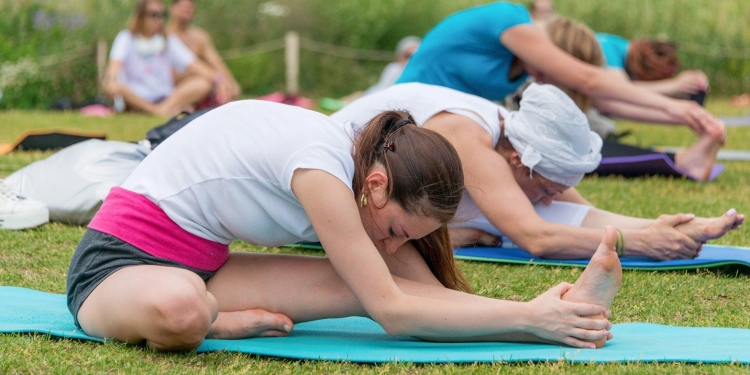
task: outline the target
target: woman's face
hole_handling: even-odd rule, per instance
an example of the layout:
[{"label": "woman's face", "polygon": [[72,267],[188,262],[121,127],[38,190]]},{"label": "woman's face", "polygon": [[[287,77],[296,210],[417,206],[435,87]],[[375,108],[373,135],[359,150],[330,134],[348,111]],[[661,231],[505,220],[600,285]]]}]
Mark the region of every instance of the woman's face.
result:
[{"label": "woman's face", "polygon": [[191,22],[195,15],[195,2],[192,0],[180,0],[171,4],[170,13],[174,21],[187,23]]},{"label": "woman's face", "polygon": [[166,14],[164,5],[157,1],[150,1],[146,6],[145,16],[143,26],[144,36],[149,37],[155,35],[163,30],[165,21]]},{"label": "woman's face", "polygon": [[364,227],[370,238],[379,250],[392,254],[407,241],[421,238],[438,229],[442,225],[438,220],[419,214],[407,214],[403,208],[397,203],[390,201],[378,209],[386,199],[378,190],[367,195],[368,204],[360,209],[360,216]]},{"label": "woman's face", "polygon": [[519,186],[533,204],[541,202],[545,205],[550,205],[555,198],[570,187],[552,181],[535,172],[530,175],[527,167],[516,167],[512,166],[514,178]]}]

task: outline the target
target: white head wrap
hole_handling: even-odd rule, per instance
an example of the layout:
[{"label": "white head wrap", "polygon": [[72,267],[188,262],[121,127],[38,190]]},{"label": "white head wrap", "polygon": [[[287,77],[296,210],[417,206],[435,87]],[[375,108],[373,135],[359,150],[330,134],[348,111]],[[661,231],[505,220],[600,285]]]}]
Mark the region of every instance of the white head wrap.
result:
[{"label": "white head wrap", "polygon": [[505,120],[505,134],[521,158],[521,163],[530,169],[530,173],[535,170],[542,176],[554,182],[567,186],[576,186],[585,174],[596,169],[601,160],[602,139],[595,133],[590,130],[586,116],[564,92],[555,86],[532,83],[523,93],[519,111],[511,113]]}]

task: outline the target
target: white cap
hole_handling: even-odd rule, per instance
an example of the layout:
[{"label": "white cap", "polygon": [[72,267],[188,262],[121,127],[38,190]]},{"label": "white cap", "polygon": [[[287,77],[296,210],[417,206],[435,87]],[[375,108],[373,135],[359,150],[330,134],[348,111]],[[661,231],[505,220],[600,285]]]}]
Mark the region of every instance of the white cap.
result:
[{"label": "white cap", "polygon": [[505,121],[505,134],[521,158],[522,164],[551,181],[567,186],[576,186],[585,174],[596,169],[601,161],[602,138],[590,129],[586,116],[564,92],[555,86],[532,83],[523,93],[519,111],[511,113]]}]

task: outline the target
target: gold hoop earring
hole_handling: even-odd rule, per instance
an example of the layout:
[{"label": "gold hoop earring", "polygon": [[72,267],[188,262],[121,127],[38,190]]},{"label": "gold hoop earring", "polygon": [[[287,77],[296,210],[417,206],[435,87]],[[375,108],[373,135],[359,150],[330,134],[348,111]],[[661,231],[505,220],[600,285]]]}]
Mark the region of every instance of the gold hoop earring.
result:
[{"label": "gold hoop earring", "polygon": [[365,193],[363,193],[360,198],[359,204],[360,208],[366,207],[368,203],[367,200]]}]

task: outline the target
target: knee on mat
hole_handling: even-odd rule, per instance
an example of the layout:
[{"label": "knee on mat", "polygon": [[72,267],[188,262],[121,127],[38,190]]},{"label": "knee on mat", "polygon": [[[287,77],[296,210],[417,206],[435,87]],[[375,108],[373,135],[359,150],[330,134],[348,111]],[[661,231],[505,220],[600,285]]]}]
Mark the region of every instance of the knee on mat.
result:
[{"label": "knee on mat", "polygon": [[158,338],[149,339],[149,346],[158,350],[189,350],[197,348],[203,340],[208,332],[213,318],[210,307],[205,303],[205,298],[198,290],[192,290],[189,286],[183,291],[178,291],[162,298],[154,304],[157,316],[161,317],[161,324],[162,328]]}]

